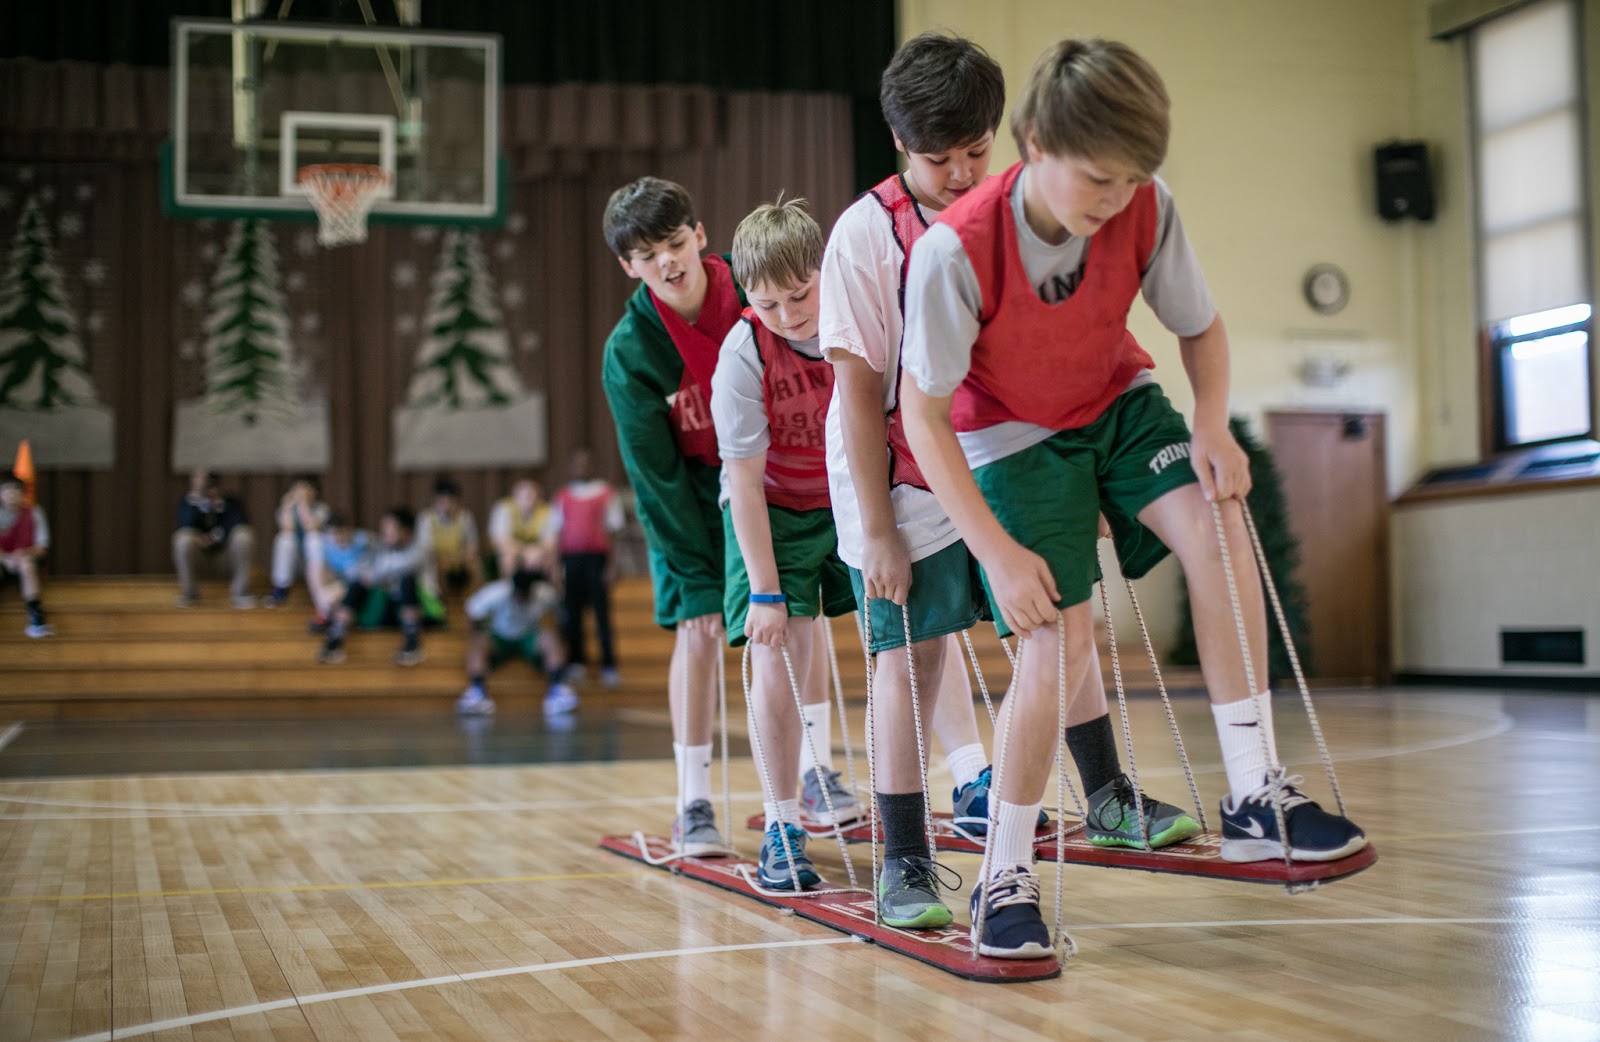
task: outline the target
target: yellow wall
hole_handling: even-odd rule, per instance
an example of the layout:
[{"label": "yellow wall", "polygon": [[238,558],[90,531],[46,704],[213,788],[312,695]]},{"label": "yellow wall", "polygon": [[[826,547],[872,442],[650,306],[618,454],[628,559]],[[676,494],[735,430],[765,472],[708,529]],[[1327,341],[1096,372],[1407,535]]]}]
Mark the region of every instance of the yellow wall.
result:
[{"label": "yellow wall", "polygon": [[[1173,140],[1162,175],[1171,188],[1231,335],[1233,409],[1257,421],[1264,410],[1289,407],[1378,409],[1388,414],[1389,484],[1398,493],[1432,465],[1478,457],[1477,379],[1470,162],[1462,44],[1431,42],[1426,29],[1429,0],[1124,0],[1114,3],[1073,0],[901,0],[901,38],[937,27],[978,40],[1001,64],[1013,99],[1037,54],[1052,41],[1072,35],[1118,38],[1136,47],[1160,69],[1173,99]],[[1395,137],[1425,139],[1433,153],[1438,216],[1432,224],[1385,224],[1375,213],[1372,148]],[[1175,343],[1141,304],[1135,307],[1132,329],[1158,362],[1157,376],[1180,409],[1192,404]],[[1301,282],[1307,268],[1318,261],[1338,264],[1352,283],[1350,304],[1339,316],[1319,316],[1302,301]],[[1334,390],[1306,387],[1296,371],[1308,355],[1349,361],[1352,374]],[[1165,635],[1173,622],[1169,599],[1145,594],[1154,629]],[[1600,0],[1585,0],[1592,53],[1600,53]],[[1591,125],[1600,129],[1600,76],[1591,76]],[[1170,563],[1147,584],[1155,592],[1178,580]],[[995,169],[1017,157],[1004,127]],[[1132,618],[1118,609],[1118,629]]]}]

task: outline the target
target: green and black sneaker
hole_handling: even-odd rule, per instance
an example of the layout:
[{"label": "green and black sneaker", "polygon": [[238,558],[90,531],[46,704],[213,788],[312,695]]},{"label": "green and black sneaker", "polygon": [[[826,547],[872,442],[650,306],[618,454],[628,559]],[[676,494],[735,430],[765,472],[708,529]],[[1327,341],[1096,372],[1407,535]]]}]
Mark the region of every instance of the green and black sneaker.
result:
[{"label": "green and black sneaker", "polygon": [[935,863],[925,856],[909,855],[899,857],[885,858],[879,878],[879,908],[882,921],[889,926],[905,929],[937,929],[950,925],[953,915],[939,897]]},{"label": "green and black sneaker", "polygon": [[1180,808],[1141,793],[1145,827],[1142,832],[1138,823],[1133,785],[1124,773],[1090,795],[1084,829],[1090,841],[1097,846],[1115,846],[1144,849],[1147,834],[1150,848],[1161,848],[1189,839],[1201,831],[1200,823]]}]

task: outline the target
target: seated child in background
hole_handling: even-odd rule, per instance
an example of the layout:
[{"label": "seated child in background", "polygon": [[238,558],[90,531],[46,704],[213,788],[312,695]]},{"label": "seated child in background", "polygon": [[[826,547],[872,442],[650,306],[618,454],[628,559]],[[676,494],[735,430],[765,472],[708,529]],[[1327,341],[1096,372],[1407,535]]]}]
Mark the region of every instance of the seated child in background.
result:
[{"label": "seated child in background", "polygon": [[354,579],[357,567],[366,557],[370,548],[370,538],[366,531],[354,528],[341,512],[331,511],[325,524],[319,557],[309,571],[309,584],[317,617],[310,628],[313,633],[325,633],[333,609],[345,595],[348,586]]},{"label": "seated child in background", "polygon": [[395,507],[386,512],[380,523],[378,546],[356,565],[344,596],[331,615],[324,645],[317,657],[320,663],[339,663],[345,660],[344,641],[348,629],[368,606],[369,597],[380,594],[386,598],[384,622],[396,617],[403,631],[403,645],[395,656],[396,665],[413,666],[423,661],[424,654],[420,646],[421,607],[419,594],[424,552],[414,533],[415,517],[407,507]]},{"label": "seated child in background", "polygon": [[467,601],[470,634],[465,666],[471,682],[456,704],[458,713],[465,716],[493,714],[496,706],[487,693],[487,675],[510,658],[520,657],[547,674],[549,685],[542,708],[548,717],[569,713],[577,707],[578,696],[564,681],[567,670],[565,653],[553,622],[558,602],[557,592],[542,573],[521,568],[508,579],[500,579],[484,586]]},{"label": "seated child in background", "polygon": [[329,511],[327,504],[321,501],[318,480],[312,475],[302,475],[295,478],[281,499],[275,515],[278,531],[274,538],[271,575],[272,591],[263,606],[271,608],[282,607],[297,573],[305,576],[309,588],[316,558]]},{"label": "seated child in background", "polygon": [[40,601],[41,590],[38,563],[49,547],[50,535],[44,511],[39,506],[26,504],[26,487],[22,479],[8,472],[0,480],[0,585],[6,583],[12,575],[17,576],[29,619],[24,632],[30,639],[51,636],[55,630],[47,623]]},{"label": "seated child in background", "polygon": [[484,580],[478,531],[474,514],[461,504],[459,486],[449,478],[440,477],[434,485],[432,505],[419,515],[417,536],[426,553],[424,589],[434,597],[441,596],[445,589],[458,594],[479,587]]},{"label": "seated child in background", "polygon": [[514,482],[511,495],[497,502],[491,513],[488,533],[496,555],[499,577],[508,577],[523,568],[554,574],[556,532],[551,523],[552,515],[549,505],[543,502],[539,482],[525,474]]}]

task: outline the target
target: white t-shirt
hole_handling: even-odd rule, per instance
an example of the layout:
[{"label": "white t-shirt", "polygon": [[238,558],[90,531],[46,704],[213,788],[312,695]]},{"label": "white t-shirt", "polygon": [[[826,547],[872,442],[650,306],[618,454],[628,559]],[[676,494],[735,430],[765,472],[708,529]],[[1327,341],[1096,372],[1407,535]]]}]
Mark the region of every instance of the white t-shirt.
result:
[{"label": "white t-shirt", "polygon": [[518,640],[536,631],[544,617],[555,609],[554,588],[546,583],[535,583],[527,600],[519,603],[515,597],[512,580],[502,579],[484,585],[468,599],[465,610],[469,618],[476,622],[487,622],[488,629],[494,635],[506,640]]},{"label": "white t-shirt", "polygon": [[[824,356],[834,360],[844,354],[858,355],[883,376],[883,409],[888,410],[894,404],[903,324],[899,302],[900,276],[903,256],[894,236],[893,222],[880,203],[868,193],[856,201],[837,220],[826,247],[821,272],[821,313],[819,334]],[[857,496],[847,463],[837,381],[825,424],[827,467],[840,556],[848,565],[860,569],[864,557],[865,539]],[[897,525],[914,561],[930,556],[960,540],[954,526],[931,493],[904,485],[893,488],[890,496]],[[923,216],[931,221],[937,212],[921,209]]]},{"label": "white t-shirt", "polygon": [[[954,229],[937,223],[916,243],[908,276],[904,369],[924,393],[940,397],[954,393],[970,370],[972,348],[980,329],[981,296],[975,272]],[[1194,336],[1204,332],[1216,317],[1216,308],[1164,181],[1155,179],[1157,218],[1155,246],[1142,274],[1141,291],[1160,322],[1176,336]],[[1023,269],[1045,302],[1058,303],[1071,295],[1081,279],[1089,238],[1070,236],[1058,246],[1044,242],[1029,226],[1022,211],[1025,169],[1013,188],[1011,201]],[[976,431],[957,433],[970,465],[975,468],[1005,457],[1048,438],[1054,431],[1021,421],[1009,421]],[[1133,379],[1128,390],[1153,381],[1148,369]]]},{"label": "white t-shirt", "polygon": [[[735,323],[722,344],[712,381],[711,411],[717,436],[719,456],[724,460],[750,459],[766,452],[770,445],[770,419],[767,412],[764,388],[764,368],[754,334],[749,324],[742,320]],[[808,359],[822,359],[818,338],[806,340],[785,340],[790,347]],[[730,497],[730,481],[725,467],[720,474],[719,505],[725,505]]]}]

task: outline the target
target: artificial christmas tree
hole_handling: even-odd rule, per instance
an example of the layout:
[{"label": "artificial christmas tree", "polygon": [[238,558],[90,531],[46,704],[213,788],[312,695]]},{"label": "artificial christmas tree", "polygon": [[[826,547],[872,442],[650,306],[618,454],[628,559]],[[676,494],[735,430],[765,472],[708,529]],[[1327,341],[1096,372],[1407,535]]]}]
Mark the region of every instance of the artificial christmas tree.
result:
[{"label": "artificial christmas tree", "polygon": [[291,376],[292,348],[272,229],[262,220],[253,219],[234,221],[219,268],[211,280],[204,344],[207,406],[218,415],[236,416],[247,425],[254,425],[266,413],[288,418],[296,412]]},{"label": "artificial christmas tree", "polygon": [[488,269],[481,239],[477,233],[453,229],[446,235],[432,282],[424,337],[407,395],[408,404],[417,407],[435,406],[453,410],[507,405],[526,394],[509,360],[509,342],[498,306],[494,302],[492,277]]},{"label": "artificial christmas tree", "polygon": [[[1304,670],[1310,671],[1306,598],[1304,588],[1295,574],[1301,558],[1298,541],[1290,528],[1282,482],[1270,452],[1254,437],[1244,419],[1234,416],[1229,423],[1232,434],[1250,460],[1251,489],[1247,501]],[[1176,640],[1168,658],[1176,665],[1196,665],[1199,661],[1187,584],[1179,582],[1180,618]],[[1294,673],[1269,601],[1267,601],[1270,679],[1275,682],[1290,678]],[[1229,547],[1234,560],[1254,555],[1250,546]]]}]

